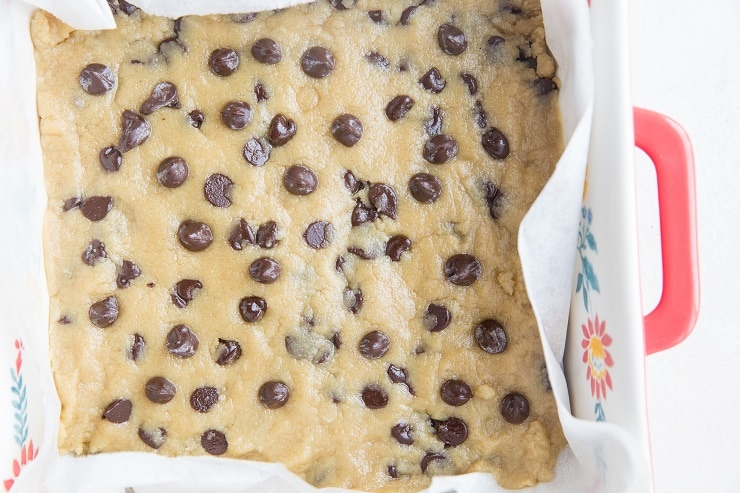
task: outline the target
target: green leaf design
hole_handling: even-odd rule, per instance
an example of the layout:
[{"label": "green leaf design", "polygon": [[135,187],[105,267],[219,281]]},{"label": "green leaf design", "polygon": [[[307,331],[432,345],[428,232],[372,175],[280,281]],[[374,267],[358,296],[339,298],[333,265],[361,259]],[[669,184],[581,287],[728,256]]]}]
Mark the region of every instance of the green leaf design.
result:
[{"label": "green leaf design", "polygon": [[586,239],[588,243],[590,249],[595,252],[598,253],[596,242],[596,241],[592,233],[589,231],[586,235]]},{"label": "green leaf design", "polygon": [[576,293],[580,292],[583,286],[583,274],[581,273],[579,273],[577,279],[577,284]]},{"label": "green leaf design", "polygon": [[587,311],[588,311],[588,291],[587,289],[583,289],[583,294],[584,304]]},{"label": "green leaf design", "polygon": [[588,259],[584,257],[583,260],[583,268],[587,283],[595,292],[600,292],[598,280],[593,269],[592,265]]}]

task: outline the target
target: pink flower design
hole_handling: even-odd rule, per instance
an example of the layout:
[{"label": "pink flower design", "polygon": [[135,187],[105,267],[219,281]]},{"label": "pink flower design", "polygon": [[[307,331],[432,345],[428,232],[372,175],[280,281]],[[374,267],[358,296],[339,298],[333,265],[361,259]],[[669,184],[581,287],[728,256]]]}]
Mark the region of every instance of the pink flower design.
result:
[{"label": "pink flower design", "polygon": [[592,396],[599,400],[606,398],[607,387],[613,390],[611,377],[608,370],[614,363],[611,355],[607,349],[612,344],[612,339],[606,332],[606,321],[600,321],[597,314],[595,320],[587,319],[587,325],[582,325],[582,329],[584,336],[582,343],[582,347],[584,350],[582,361],[587,364],[586,378],[590,381]]}]

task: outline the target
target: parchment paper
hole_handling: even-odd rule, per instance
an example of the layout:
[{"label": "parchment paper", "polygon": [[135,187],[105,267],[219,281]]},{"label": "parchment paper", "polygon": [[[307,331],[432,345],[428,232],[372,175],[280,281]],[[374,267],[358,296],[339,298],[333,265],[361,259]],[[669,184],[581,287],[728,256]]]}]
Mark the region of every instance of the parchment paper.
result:
[{"label": "parchment paper", "polygon": [[[59,408],[47,354],[47,295],[44,277],[40,229],[45,202],[35,100],[35,72],[28,23],[33,7],[18,0],[0,0],[0,101],[7,117],[0,118],[0,154],[6,186],[0,197],[0,220],[16,230],[0,246],[0,256],[10,269],[0,281],[0,321],[10,320],[11,327],[36,347],[25,352],[39,375],[28,384],[30,393],[41,396],[43,421],[40,457],[24,469],[12,491],[123,493],[126,487],[133,487],[136,493],[247,492],[295,493],[317,491],[279,465],[208,457],[169,458],[140,453],[104,454],[81,458],[59,457],[56,446]],[[561,367],[568,317],[577,234],[590,129],[593,94],[591,39],[588,8],[585,0],[542,0],[548,43],[558,62],[562,87],[559,95],[567,147],[552,177],[523,222],[519,234],[519,247],[527,287],[540,327],[548,369],[561,420],[569,445],[559,458],[554,481],[528,490],[538,492],[620,492],[629,490],[632,478],[645,473],[646,467],[630,458],[637,456],[631,436],[614,425],[577,420],[570,415],[567,383]],[[175,17],[187,14],[241,13],[286,7],[306,0],[136,0],[132,2],[150,13]],[[31,0],[34,5],[46,9],[74,27],[85,29],[101,29],[115,26],[106,0]],[[501,491],[489,474],[471,474],[457,477],[435,478],[427,493]],[[25,279],[21,289],[13,279]],[[333,492],[348,490],[324,489]]]}]

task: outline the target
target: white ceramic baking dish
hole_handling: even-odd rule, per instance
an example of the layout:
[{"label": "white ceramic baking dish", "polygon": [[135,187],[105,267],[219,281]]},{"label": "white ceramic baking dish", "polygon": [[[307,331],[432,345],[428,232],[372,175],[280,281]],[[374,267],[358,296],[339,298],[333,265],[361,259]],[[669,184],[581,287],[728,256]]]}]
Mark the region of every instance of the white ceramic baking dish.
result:
[{"label": "white ceramic baking dish", "polygon": [[[699,307],[699,289],[693,152],[687,133],[671,118],[643,109],[633,109],[631,104],[628,32],[628,2],[593,0],[591,4],[594,47],[595,100],[589,157],[581,222],[578,238],[576,268],[564,365],[568,381],[572,415],[578,418],[615,425],[628,433],[638,445],[639,455],[628,459],[651,464],[645,385],[645,356],[672,347],[685,339],[694,327]],[[644,150],[656,167],[662,250],[663,290],[659,304],[650,314],[643,315],[639,271],[634,146]],[[617,491],[653,491],[650,474],[644,478],[627,478]]]},{"label": "white ceramic baking dish", "polygon": [[[693,327],[698,308],[698,283],[692,152],[687,136],[672,120],[644,110],[631,109],[628,51],[627,2],[595,0],[591,12],[595,77],[595,102],[587,178],[584,190],[581,226],[578,240],[574,239],[575,268],[568,334],[563,364],[567,378],[568,393],[560,395],[566,419],[577,420],[579,430],[587,434],[599,427],[612,427],[615,434],[633,442],[633,456],[617,458],[641,473],[615,481],[620,476],[604,470],[598,480],[583,491],[651,491],[649,438],[647,429],[644,355],[668,348],[684,339]],[[0,389],[0,479],[5,490],[20,491],[19,486],[41,484],[37,471],[49,470],[48,458],[39,455],[39,445],[49,448],[55,443],[52,431],[43,427],[45,408],[57,405],[28,392],[28,383],[49,377],[48,370],[24,363],[24,353],[31,348],[44,359],[46,342],[41,335],[29,336],[25,323],[45,324],[46,306],[38,306],[36,312],[19,314],[17,308],[0,297],[0,312],[6,325],[0,331],[0,368]],[[657,169],[663,251],[663,296],[655,312],[643,317],[640,295],[634,164],[635,143],[651,157]],[[17,79],[1,87],[24,88],[17,94],[0,94],[5,119],[13,119],[16,98],[33,97],[34,74],[14,73],[5,48],[12,45],[13,33],[1,32],[0,77]],[[20,234],[30,234],[15,212],[17,207],[43,207],[46,199],[42,192],[27,196],[27,203],[1,203],[0,216],[7,238]],[[11,282],[21,294],[43,277],[43,265],[31,272],[15,267],[26,263],[5,258],[3,283]],[[7,182],[26,186],[27,174],[20,173],[5,157],[19,154],[17,149],[0,149],[0,156]],[[600,467],[615,463],[608,450],[596,451],[595,456],[604,460]],[[22,126],[5,125],[21,137],[32,129]],[[11,0],[0,0],[0,14],[6,14]],[[39,250],[19,253],[40,258]],[[31,51],[14,55],[32,57]],[[26,151],[32,155],[40,152],[35,148]]]}]

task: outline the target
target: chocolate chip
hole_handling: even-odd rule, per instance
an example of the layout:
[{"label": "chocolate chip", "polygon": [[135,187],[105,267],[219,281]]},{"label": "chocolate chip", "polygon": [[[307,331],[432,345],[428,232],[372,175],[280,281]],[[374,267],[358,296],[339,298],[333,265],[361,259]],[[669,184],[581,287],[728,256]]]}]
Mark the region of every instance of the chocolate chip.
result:
[{"label": "chocolate chip", "polygon": [[422,203],[431,203],[437,200],[440,196],[442,192],[442,183],[436,176],[426,173],[418,173],[413,175],[409,181],[409,190],[413,198]]},{"label": "chocolate chip", "polygon": [[428,452],[422,459],[420,464],[422,473],[425,473],[429,465],[434,461],[446,461],[448,458],[444,454],[432,452]]},{"label": "chocolate chip", "polygon": [[154,282],[150,282],[145,285],[149,288],[151,288],[155,287],[155,283]]},{"label": "chocolate chip", "polygon": [[410,6],[402,11],[402,13],[400,17],[400,24],[406,27],[409,23],[410,17],[414,14],[418,7],[414,6]]},{"label": "chocolate chip", "polygon": [[301,59],[301,64],[303,72],[310,77],[319,79],[327,76],[332,72],[335,67],[335,60],[331,51],[323,47],[315,46],[305,51]]},{"label": "chocolate chip", "polygon": [[403,253],[410,250],[412,243],[408,237],[404,235],[395,235],[388,240],[385,252],[391,259],[391,260],[396,262],[400,261]]},{"label": "chocolate chip", "polygon": [[278,113],[271,121],[268,132],[268,141],[274,146],[283,146],[295,136],[297,127],[294,121],[285,117],[284,115]]},{"label": "chocolate chip", "polygon": [[209,58],[209,67],[214,74],[220,76],[228,76],[234,73],[238,69],[240,61],[239,56],[233,49],[223,48],[219,48],[212,52]]},{"label": "chocolate chip", "polygon": [[210,228],[207,224],[197,221],[187,220],[182,222],[178,229],[177,235],[180,242],[187,250],[194,252],[199,252],[204,250],[210,246],[213,241],[213,235]]},{"label": "chocolate chip", "polygon": [[446,446],[455,447],[463,443],[468,438],[468,428],[466,422],[456,417],[451,417],[437,425],[437,436]]},{"label": "chocolate chip", "polygon": [[84,91],[92,95],[101,95],[113,89],[116,81],[116,77],[112,70],[103,64],[93,63],[83,68],[79,75],[79,83]]},{"label": "chocolate chip", "polygon": [[383,22],[383,14],[381,10],[373,10],[368,12],[368,15],[370,19],[374,22],[379,24]]},{"label": "chocolate chip", "polygon": [[145,393],[147,397],[152,403],[163,404],[170,402],[174,397],[176,393],[176,387],[174,383],[167,378],[158,376],[150,379],[145,386]]},{"label": "chocolate chip", "polygon": [[256,235],[257,244],[262,248],[269,249],[273,248],[279,244],[278,235],[279,237],[279,231],[277,223],[274,221],[269,221],[259,226]]},{"label": "chocolate chip", "polygon": [[385,112],[388,119],[392,121],[396,121],[403,117],[413,106],[415,102],[410,96],[404,95],[400,95],[393,98],[386,107]]},{"label": "chocolate chip", "polygon": [[137,333],[133,335],[133,341],[131,345],[130,352],[130,357],[134,362],[138,362],[143,356],[145,349],[145,341],[142,335]]},{"label": "chocolate chip", "polygon": [[254,91],[257,102],[261,102],[269,100],[269,95],[263,84],[258,82],[254,87]]},{"label": "chocolate chip", "polygon": [[180,108],[179,98],[177,88],[173,83],[164,81],[156,84],[150,96],[142,105],[140,109],[141,113],[145,115],[148,115],[163,107],[176,108],[174,109]]},{"label": "chocolate chip", "polygon": [[476,95],[478,91],[478,82],[476,78],[472,74],[466,73],[461,73],[460,76],[463,81],[466,85],[468,89],[469,94],[472,96]]},{"label": "chocolate chip", "polygon": [[112,208],[113,200],[110,196],[92,196],[84,200],[80,207],[81,212],[84,217],[94,222],[102,220]]},{"label": "chocolate chip", "polygon": [[106,328],[113,324],[117,319],[119,315],[119,307],[117,299],[115,296],[110,296],[92,304],[89,310],[89,318],[93,325],[100,328]]},{"label": "chocolate chip", "polygon": [[189,358],[195,354],[199,346],[199,340],[195,333],[186,325],[181,324],[173,327],[166,337],[166,347],[169,353],[181,358]]},{"label": "chocolate chip", "polygon": [[229,236],[228,241],[233,250],[242,250],[245,245],[254,245],[256,241],[255,235],[252,229],[244,219],[240,219],[238,224],[234,226]]},{"label": "chocolate chip", "polygon": [[390,363],[387,370],[387,374],[392,382],[402,384],[406,386],[408,390],[411,395],[416,395],[408,380],[409,377],[408,372],[406,369],[398,367]]},{"label": "chocolate chip", "polygon": [[228,450],[228,442],[224,433],[217,430],[209,429],[202,433],[201,438],[201,445],[206,452],[211,455],[218,456],[222,455]]},{"label": "chocolate chip", "polygon": [[137,265],[132,262],[128,260],[123,260],[122,264],[117,276],[116,283],[119,289],[123,289],[128,288],[133,280],[140,276],[141,271]]},{"label": "chocolate chip", "polygon": [[158,166],[156,174],[160,184],[168,188],[176,188],[182,185],[188,177],[189,173],[189,167],[186,161],[180,157],[173,156],[165,159]]},{"label": "chocolate chip", "polygon": [[243,156],[247,162],[254,166],[262,166],[270,159],[270,151],[269,147],[259,140],[252,137],[244,146],[243,151]]},{"label": "chocolate chip", "polygon": [[99,154],[99,160],[101,165],[105,171],[110,172],[115,172],[119,170],[121,166],[122,162],[122,152],[112,145],[101,150]]},{"label": "chocolate chip", "polygon": [[216,173],[211,175],[206,179],[204,187],[204,195],[207,201],[216,207],[223,208],[230,206],[232,202],[230,197],[231,193],[231,189],[233,184],[232,180],[223,174]]},{"label": "chocolate chip", "polygon": [[282,51],[279,45],[274,40],[267,38],[263,38],[256,41],[253,45],[251,49],[252,56],[259,62],[265,64],[276,64],[282,60]]},{"label": "chocolate chip", "polygon": [[458,151],[458,146],[456,140],[450,136],[441,133],[440,135],[436,135],[427,141],[423,149],[423,157],[429,162],[433,164],[442,164],[455,157]]},{"label": "chocolate chip", "polygon": [[534,80],[532,84],[534,89],[535,94],[539,96],[544,96],[558,89],[557,85],[552,79],[544,78],[539,78]]},{"label": "chocolate chip", "polygon": [[501,405],[501,413],[506,421],[512,424],[521,424],[528,418],[530,411],[530,405],[528,399],[523,395],[519,393],[510,393],[503,398]]},{"label": "chocolate chip", "polygon": [[487,114],[480,101],[478,99],[474,105],[473,111],[475,116],[475,122],[478,127],[483,129],[488,126]]},{"label": "chocolate chip", "polygon": [[122,132],[119,141],[118,149],[123,153],[127,152],[136,147],[144,143],[149,137],[151,133],[151,127],[150,123],[139,115],[129,110],[125,110],[122,115]]},{"label": "chocolate chip", "polygon": [[310,224],[305,231],[303,236],[308,245],[312,248],[317,249],[326,248],[330,244],[334,237],[335,231],[331,223],[324,221],[317,221]]},{"label": "chocolate chip", "polygon": [[180,34],[181,30],[182,21],[182,17],[179,17],[173,21],[173,30],[175,35],[177,36]]},{"label": "chocolate chip", "polygon": [[347,248],[348,252],[364,260],[374,260],[378,256],[373,253],[368,253],[363,249],[359,247],[353,246]]},{"label": "chocolate chip", "polygon": [[[183,54],[187,52],[187,47],[179,38],[176,30],[176,35],[165,39],[161,41],[158,45],[158,53],[164,57],[166,64],[171,62],[172,53],[176,50],[180,50]],[[176,23],[182,19],[178,19],[174,22]]]},{"label": "chocolate chip", "polygon": [[359,118],[350,114],[343,114],[334,119],[331,128],[331,132],[335,139],[346,147],[353,147],[361,139],[363,132],[363,125]]},{"label": "chocolate chip", "polygon": [[93,239],[88,245],[81,255],[82,261],[86,264],[90,266],[96,265],[99,259],[103,258],[107,258],[107,254],[105,250],[105,245],[97,239]]},{"label": "chocolate chip", "polygon": [[78,207],[83,203],[83,199],[80,197],[72,197],[70,198],[65,200],[62,206],[62,210],[66,212],[70,210],[74,209]]},{"label": "chocolate chip", "polygon": [[413,445],[414,441],[413,437],[411,435],[411,427],[406,423],[398,423],[391,428],[391,436],[397,440],[399,444],[409,445]]},{"label": "chocolate chip", "polygon": [[440,395],[443,401],[448,404],[454,406],[461,406],[468,402],[473,396],[471,388],[462,380],[447,380],[442,385],[440,389]]},{"label": "chocolate chip", "polygon": [[165,429],[160,427],[161,428],[157,428],[149,429],[139,428],[138,433],[139,438],[147,445],[153,449],[157,449],[161,447],[164,443],[167,434]]},{"label": "chocolate chip", "polygon": [[298,164],[292,166],[285,171],[283,178],[283,182],[284,186],[289,193],[296,195],[307,195],[315,191],[318,186],[318,178],[314,171],[303,165]]},{"label": "chocolate chip", "polygon": [[388,474],[391,478],[396,479],[398,478],[398,473],[395,465],[388,465],[387,470]]},{"label": "chocolate chip", "polygon": [[363,305],[364,299],[363,294],[360,288],[352,289],[350,287],[346,287],[343,293],[343,298],[345,307],[353,314],[357,314],[361,309]]},{"label": "chocolate chip", "polygon": [[436,105],[432,107],[432,115],[430,119],[426,121],[424,126],[427,133],[432,136],[436,136],[441,134],[441,129],[443,121],[442,118],[442,113],[440,107]]},{"label": "chocolate chip", "polygon": [[267,303],[263,298],[256,296],[251,296],[240,299],[239,310],[241,317],[245,322],[254,323],[261,320],[266,312],[267,308]]},{"label": "chocolate chip", "polygon": [[464,32],[457,27],[449,24],[443,24],[438,29],[437,37],[439,46],[444,53],[456,56],[462,54],[467,48],[468,44]]},{"label": "chocolate chip", "polygon": [[191,300],[192,301],[195,297],[195,291],[198,289],[202,289],[203,285],[199,280],[191,279],[184,279],[177,282],[174,287],[174,291],[171,296],[172,301],[175,306],[179,308],[185,308]]},{"label": "chocolate chip", "polygon": [[467,254],[455,254],[446,261],[444,268],[444,274],[447,281],[460,286],[468,286],[474,283],[480,277],[482,268],[480,262],[475,256]]},{"label": "chocolate chip", "polygon": [[531,69],[537,69],[537,60],[532,54],[532,49],[531,45],[519,46],[519,54],[516,60],[523,63],[527,67]]},{"label": "chocolate chip", "polygon": [[242,352],[240,344],[236,341],[218,338],[219,344],[217,348],[217,354],[216,363],[221,366],[225,366],[231,364],[241,358]]},{"label": "chocolate chip", "polygon": [[340,349],[342,342],[341,334],[338,332],[334,332],[333,337],[332,335],[331,341],[335,348],[336,349]]},{"label": "chocolate chip", "polygon": [[433,67],[428,71],[420,78],[418,82],[421,83],[424,88],[434,94],[440,93],[444,89],[446,85],[446,81],[442,77],[438,69]]},{"label": "chocolate chip", "polygon": [[138,10],[140,10],[136,6],[124,0],[119,0],[119,6],[122,11],[127,15],[129,16],[136,12]]},{"label": "chocolate chip", "polygon": [[241,101],[231,101],[224,106],[221,112],[221,118],[223,123],[229,128],[233,130],[240,130],[246,128],[252,119],[252,111],[251,107],[248,103]]},{"label": "chocolate chip", "polygon": [[484,185],[484,192],[490,216],[494,219],[498,219],[500,216],[501,203],[503,199],[503,194],[499,188],[491,182],[486,182]]},{"label": "chocolate chip", "polygon": [[380,358],[386,354],[390,348],[390,339],[383,333],[376,330],[368,333],[362,338],[358,346],[359,351],[366,359],[376,359]]},{"label": "chocolate chip", "polygon": [[68,316],[64,315],[65,316],[61,316],[57,321],[59,324],[66,325],[71,324],[72,322]]},{"label": "chocolate chip", "polygon": [[433,332],[438,332],[448,327],[451,321],[451,314],[448,308],[443,305],[439,305],[433,303],[428,306],[423,318],[423,324],[428,331]]},{"label": "chocolate chip", "polygon": [[103,418],[113,423],[123,423],[129,420],[132,408],[132,402],[127,399],[117,399],[109,404],[103,413]]},{"label": "chocolate chip", "polygon": [[205,413],[209,412],[213,405],[217,403],[219,399],[219,393],[217,389],[213,387],[206,387],[208,386],[195,389],[192,393],[190,399],[190,404],[193,409],[201,413]]},{"label": "chocolate chip", "polygon": [[288,401],[290,392],[288,387],[285,383],[277,381],[268,381],[261,386],[258,393],[259,401],[266,407],[270,409],[277,409],[283,407]]},{"label": "chocolate chip", "polygon": [[352,195],[356,194],[362,187],[362,183],[356,179],[354,175],[351,171],[347,170],[344,176],[344,181],[345,187],[349,190]]},{"label": "chocolate chip", "polygon": [[376,183],[369,189],[369,199],[374,208],[380,213],[388,216],[392,219],[396,219],[397,211],[397,197],[395,191],[388,185],[381,183]]},{"label": "chocolate chip", "polygon": [[195,109],[188,114],[188,118],[191,125],[195,128],[200,128],[205,121],[205,116],[203,112],[197,109]]},{"label": "chocolate chip", "polygon": [[390,64],[388,60],[384,56],[379,53],[375,52],[369,52],[365,54],[365,59],[370,63],[381,68],[386,70],[390,68]]},{"label": "chocolate chip", "polygon": [[249,268],[249,275],[256,282],[264,284],[272,284],[281,276],[281,264],[276,260],[269,257],[262,257],[252,262]]},{"label": "chocolate chip", "polygon": [[357,198],[357,202],[353,210],[351,217],[351,223],[353,227],[359,226],[365,223],[375,221],[378,217],[377,211],[363,204],[361,200]]},{"label": "chocolate chip", "polygon": [[494,36],[489,37],[486,43],[487,48],[491,50],[495,50],[504,45],[505,41],[506,40],[502,37],[497,35],[492,35]]},{"label": "chocolate chip", "polygon": [[506,350],[508,342],[504,328],[497,320],[487,319],[481,322],[476,326],[474,335],[477,343],[482,350],[491,354],[499,354]]},{"label": "chocolate chip", "polygon": [[366,407],[374,410],[384,408],[388,403],[388,394],[384,390],[377,386],[373,385],[369,385],[362,390],[361,397]]}]

